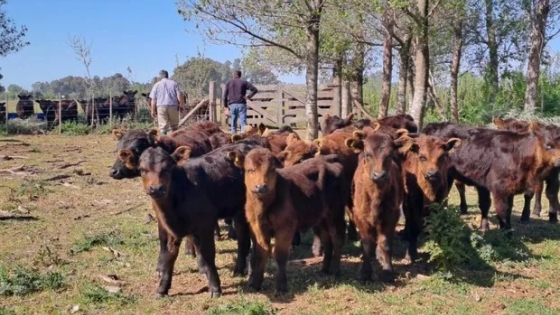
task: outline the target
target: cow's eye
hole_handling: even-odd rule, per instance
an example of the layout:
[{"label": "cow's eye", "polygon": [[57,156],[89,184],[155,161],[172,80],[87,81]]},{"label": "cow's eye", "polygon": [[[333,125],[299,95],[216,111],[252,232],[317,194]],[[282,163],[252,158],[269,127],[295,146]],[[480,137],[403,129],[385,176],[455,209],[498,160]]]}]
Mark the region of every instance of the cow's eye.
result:
[{"label": "cow's eye", "polygon": [[424,162],[428,160],[427,159],[424,155],[422,155],[419,157],[420,161]]},{"label": "cow's eye", "polygon": [[550,144],[548,144],[544,147],[548,150],[552,149],[552,145]]}]

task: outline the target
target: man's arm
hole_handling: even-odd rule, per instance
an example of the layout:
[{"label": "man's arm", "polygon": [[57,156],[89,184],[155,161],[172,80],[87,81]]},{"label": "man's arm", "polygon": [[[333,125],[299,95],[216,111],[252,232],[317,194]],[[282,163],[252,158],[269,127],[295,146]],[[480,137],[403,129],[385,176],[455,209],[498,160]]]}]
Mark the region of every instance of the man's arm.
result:
[{"label": "man's arm", "polygon": [[222,97],[222,105],[224,108],[228,108],[228,103],[227,101],[229,89],[229,84],[227,83],[226,82]]},{"label": "man's arm", "polygon": [[246,81],[247,86],[247,90],[248,90],[252,93],[248,93],[250,94],[246,96],[246,99],[251,100],[252,97],[257,93],[258,93],[258,89],[253,85],[250,82]]},{"label": "man's arm", "polygon": [[151,111],[151,115],[154,119],[155,118],[157,114],[156,107],[157,89],[157,84],[153,86],[149,95],[150,99],[151,99],[150,103]]},{"label": "man's arm", "polygon": [[176,82],[175,87],[175,92],[177,96],[179,104],[179,108],[184,108],[185,102],[183,97],[183,93],[180,91],[179,86]]}]

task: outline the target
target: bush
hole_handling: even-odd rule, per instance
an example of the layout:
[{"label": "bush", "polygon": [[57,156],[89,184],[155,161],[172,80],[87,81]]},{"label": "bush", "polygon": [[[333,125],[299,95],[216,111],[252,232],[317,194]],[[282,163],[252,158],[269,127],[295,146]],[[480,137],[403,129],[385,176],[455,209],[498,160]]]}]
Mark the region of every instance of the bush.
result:
[{"label": "bush", "polygon": [[47,128],[47,122],[39,120],[34,116],[27,119],[21,119],[17,118],[8,120],[7,124],[7,134],[33,134],[44,133]]},{"label": "bush", "polygon": [[67,121],[62,123],[62,132],[63,134],[72,135],[85,135],[90,133],[91,132],[91,128],[89,125],[74,121]]},{"label": "bush", "polygon": [[54,290],[59,289],[65,286],[65,281],[64,277],[61,273],[50,271],[43,274],[39,273],[36,269],[20,267],[17,267],[11,272],[3,268],[0,269],[0,295],[10,296],[11,295],[16,295],[21,296],[36,292],[43,290]]}]

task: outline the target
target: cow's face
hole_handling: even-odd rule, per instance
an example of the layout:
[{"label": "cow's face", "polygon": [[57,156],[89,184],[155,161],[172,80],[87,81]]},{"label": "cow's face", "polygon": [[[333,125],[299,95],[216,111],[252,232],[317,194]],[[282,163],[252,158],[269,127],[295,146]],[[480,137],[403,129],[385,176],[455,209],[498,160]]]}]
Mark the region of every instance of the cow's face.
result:
[{"label": "cow's face", "polygon": [[538,163],[555,167],[560,167],[560,128],[553,126],[543,126],[542,124],[531,121],[528,126],[529,132],[536,136],[538,149],[536,153],[537,157]]},{"label": "cow's face", "polygon": [[451,138],[446,141],[444,139],[437,137],[424,135],[422,134],[415,138],[415,144],[409,149],[409,158],[417,159],[418,172],[417,176],[421,176],[427,180],[434,183],[441,182],[444,175],[446,177],[449,160],[448,154],[452,149],[460,146],[461,140],[457,138]]},{"label": "cow's face", "polygon": [[277,155],[278,159],[282,162],[285,167],[290,166],[301,163],[303,161],[314,157],[318,151],[318,146],[314,143],[308,143],[299,139],[296,133],[292,133],[287,136],[286,141],[287,146],[284,150]]},{"label": "cow's face", "polygon": [[117,158],[110,171],[110,176],[114,179],[134,178],[140,176],[138,165],[141,154],[150,147],[154,146],[157,141],[159,134],[157,130],[152,130],[149,132],[138,130],[133,130],[126,132],[119,130],[112,130],[113,137],[118,141],[117,148]]},{"label": "cow's face", "polygon": [[176,163],[170,155],[170,154],[160,147],[150,147],[141,154],[138,167],[142,180],[142,184],[146,194],[155,199],[161,199],[166,197],[170,190],[172,183],[172,176]]},{"label": "cow's face", "polygon": [[237,167],[244,169],[245,184],[248,192],[260,199],[265,199],[275,194],[276,188],[277,174],[276,169],[282,167],[281,163],[273,154],[270,150],[262,148],[258,148],[252,150],[246,155],[238,151],[233,151],[228,153],[228,157],[232,159]]}]

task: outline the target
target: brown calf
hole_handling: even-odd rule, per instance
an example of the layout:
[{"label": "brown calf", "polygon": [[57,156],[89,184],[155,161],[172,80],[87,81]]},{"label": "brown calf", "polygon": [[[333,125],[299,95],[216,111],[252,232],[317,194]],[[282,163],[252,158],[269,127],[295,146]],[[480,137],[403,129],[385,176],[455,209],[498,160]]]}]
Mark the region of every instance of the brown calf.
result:
[{"label": "brown calf", "polygon": [[279,293],[288,291],[286,269],[292,239],[296,231],[318,226],[325,251],[322,267],[323,272],[338,275],[340,266],[341,250],[344,240],[344,203],[349,194],[344,185],[344,172],[335,155],[317,157],[288,168],[281,168],[281,163],[269,149],[253,149],[246,156],[239,152],[230,153],[237,166],[245,170],[246,202],[245,213],[254,237],[254,243],[249,283],[252,288],[260,290],[264,275],[264,271],[271,249],[271,238],[275,237],[274,256],[278,266],[276,277],[276,288]]},{"label": "brown calf", "polygon": [[183,168],[177,166],[170,154],[160,147],[152,147],[145,150],[140,157],[139,164],[143,186],[146,193],[150,196],[153,209],[157,217],[160,240],[160,253],[158,261],[158,268],[163,272],[157,292],[158,296],[167,295],[171,286],[174,266],[176,260],[178,256],[181,240],[186,236],[192,240],[197,254],[198,271],[206,275],[211,297],[219,297],[221,293],[220,279],[215,264],[215,246],[213,236],[214,227],[218,216],[217,211],[201,187],[195,182],[190,181]]},{"label": "brown calf", "polygon": [[[427,211],[429,206],[434,203],[443,203],[448,194],[449,189],[448,180],[449,158],[448,154],[452,149],[460,146],[461,140],[457,138],[451,138],[445,141],[441,138],[422,134],[417,135],[409,135],[414,138],[414,142],[405,153],[401,165],[405,187],[405,197],[403,205],[403,212],[406,220],[404,234],[408,240],[407,259],[411,262],[417,259],[417,243],[418,237],[423,228],[423,219],[428,213]],[[401,135],[408,135],[407,130],[401,129]]]},{"label": "brown calf", "polygon": [[408,137],[404,137],[394,140],[391,135],[381,132],[372,132],[354,131],[353,137],[346,139],[346,146],[360,153],[360,160],[353,178],[355,186],[353,195],[354,199],[354,209],[353,218],[359,232],[363,249],[363,261],[361,271],[361,280],[366,282],[372,279],[372,271],[371,260],[374,256],[373,245],[377,244],[377,251],[380,257],[382,268],[380,279],[385,282],[390,282],[394,280],[392,261],[392,241],[400,214],[400,209],[403,199],[403,180],[397,160],[397,150],[408,150],[414,141]]},{"label": "brown calf", "polygon": [[[541,129],[537,124],[531,122],[527,133],[520,133],[504,130],[494,130],[482,128],[472,128],[457,132],[451,123],[428,124],[424,130],[426,134],[428,129],[430,134],[446,138],[457,137],[462,140],[461,147],[451,154],[451,177],[455,178],[467,185],[475,186],[479,195],[479,203],[482,213],[481,228],[484,232],[489,226],[487,217],[492,195],[501,228],[508,230],[511,228],[511,214],[514,195],[524,193],[533,189],[537,181],[541,181],[549,175],[552,169],[560,167],[560,137],[554,134]],[[554,207],[549,214],[549,221],[557,222],[557,207]]]}]

